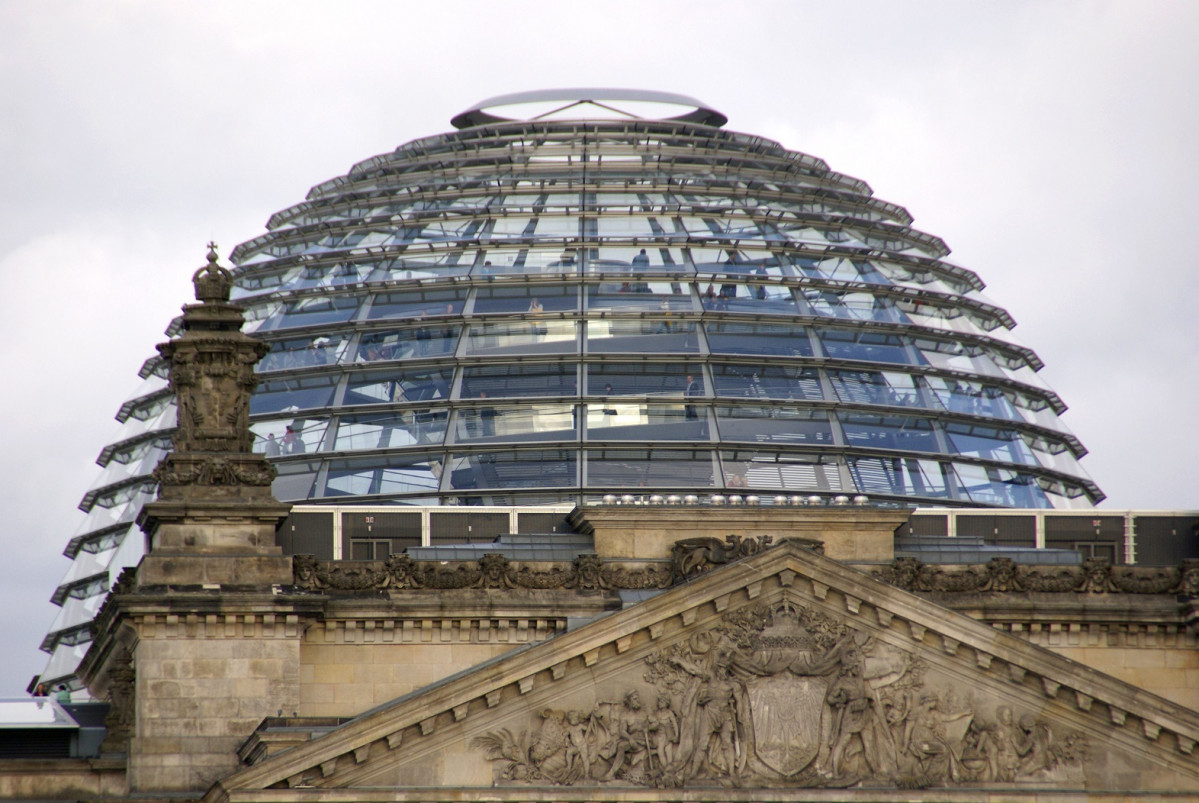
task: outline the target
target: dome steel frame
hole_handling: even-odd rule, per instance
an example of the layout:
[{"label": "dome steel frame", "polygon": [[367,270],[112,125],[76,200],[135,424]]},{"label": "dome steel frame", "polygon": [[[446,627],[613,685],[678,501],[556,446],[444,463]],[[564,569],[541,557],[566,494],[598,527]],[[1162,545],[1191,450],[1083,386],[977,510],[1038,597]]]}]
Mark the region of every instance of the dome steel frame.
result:
[{"label": "dome steel frame", "polygon": [[[257,445],[278,468],[275,496],[287,502],[495,505],[595,502],[610,494],[756,495],[762,498],[868,496],[873,504],[1053,508],[1088,507],[1104,497],[1078,463],[1086,451],[1059,418],[1066,405],[1037,376],[1041,360],[1011,337],[1012,316],[981,294],[983,283],[972,271],[949,262],[945,242],[915,229],[903,207],[874,198],[866,182],[832,171],[824,161],[758,137],[721,129],[725,116],[686,96],[621,90],[553,90],[494,97],[453,118],[460,130],[415,140],[313,187],[304,201],[271,215],[266,233],[233,248],[234,300],[247,309],[246,331],[268,343],[250,413]],[[64,608],[42,647],[53,654],[44,679],[68,676],[81,656],[79,634],[119,572],[142,556],[135,515],[155,491],[151,473],[176,422],[164,365],[153,357],[142,368],[143,384],[118,412],[124,428],[98,459],[105,470],[80,503],[88,516],[67,545],[75,564],[54,596]],[[690,106],[675,119],[508,120],[489,110],[532,101],[566,104],[600,99]]]}]

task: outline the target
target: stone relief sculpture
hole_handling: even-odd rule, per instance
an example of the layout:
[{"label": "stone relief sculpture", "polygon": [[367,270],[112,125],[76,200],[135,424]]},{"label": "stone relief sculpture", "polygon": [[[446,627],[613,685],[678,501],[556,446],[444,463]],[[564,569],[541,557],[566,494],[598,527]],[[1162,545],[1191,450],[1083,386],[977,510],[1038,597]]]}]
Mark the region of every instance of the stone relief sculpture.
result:
[{"label": "stone relief sculpture", "polygon": [[873,639],[817,611],[785,602],[733,612],[717,627],[647,657],[642,682],[604,695],[594,705],[566,710],[544,709],[530,728],[517,734],[506,728],[476,738],[471,744],[497,763],[498,781],[567,785],[615,783],[659,787],[759,785],[842,788],[862,783],[910,788],[979,784],[1043,782],[1080,784],[1086,742],[1079,733],[1060,734],[1036,714],[960,696],[947,681],[927,681],[930,673],[917,656]]}]

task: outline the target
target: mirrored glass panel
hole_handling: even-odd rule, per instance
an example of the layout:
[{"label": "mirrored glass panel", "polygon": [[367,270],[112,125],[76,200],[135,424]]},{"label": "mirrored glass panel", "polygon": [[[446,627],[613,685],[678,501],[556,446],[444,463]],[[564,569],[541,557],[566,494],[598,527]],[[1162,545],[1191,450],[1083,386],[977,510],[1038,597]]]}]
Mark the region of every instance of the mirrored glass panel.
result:
[{"label": "mirrored glass panel", "polygon": [[768,251],[760,249],[749,248],[705,246],[688,248],[687,252],[699,274],[713,274],[711,279],[704,278],[719,285],[721,276],[733,281],[758,275],[758,268],[762,267],[768,269],[779,264],[776,256]]},{"label": "mirrored glass panel", "polygon": [[715,486],[718,473],[713,463],[713,453],[707,450],[635,449],[598,449],[587,451],[587,486],[595,488],[644,488],[648,489],[671,488],[710,488]]},{"label": "mirrored glass panel", "polygon": [[578,396],[576,365],[572,363],[554,362],[550,363],[516,363],[497,365],[466,366],[463,370],[461,395],[462,399],[537,396]]},{"label": "mirrored glass panel", "polygon": [[534,404],[526,403],[518,405],[480,405],[458,408],[454,430],[454,443],[557,441],[577,441],[577,408],[571,404]]},{"label": "mirrored glass panel", "polygon": [[785,406],[747,405],[716,405],[721,440],[757,443],[788,444],[802,444],[816,446],[830,446],[834,442],[827,411]]},{"label": "mirrored glass panel", "polygon": [[423,254],[410,254],[403,257],[376,261],[368,280],[372,283],[464,275],[469,272],[475,253],[473,248],[440,249]]},{"label": "mirrored glass panel", "polygon": [[921,353],[926,363],[940,369],[981,374],[1006,379],[1006,375],[989,353],[976,344],[967,344],[924,337],[920,337],[915,340],[915,345]]},{"label": "mirrored glass panel", "polygon": [[574,275],[579,272],[581,266],[574,250],[564,250],[552,243],[545,243],[530,247],[488,243],[485,248],[481,248],[471,275],[484,276],[538,275],[551,276]]},{"label": "mirrored glass panel", "polygon": [[342,416],[339,422],[333,447],[337,451],[353,451],[398,448],[422,445],[439,445],[444,441],[448,411],[416,408],[407,410],[365,415]]},{"label": "mirrored glass panel", "polygon": [[666,441],[673,440],[709,440],[708,420],[710,413],[706,407],[678,402],[672,403],[652,401],[644,402],[629,402],[611,400],[586,406],[587,437],[589,441],[610,440]]},{"label": "mirrored glass panel", "polygon": [[755,354],[800,357],[809,357],[814,354],[808,334],[810,329],[801,325],[719,321],[706,321],[705,328],[710,351],[715,354]]},{"label": "mirrored glass panel", "polygon": [[813,368],[796,365],[728,363],[714,363],[711,367],[716,396],[728,397],[761,398],[792,400],[821,400],[823,395],[817,371]]}]

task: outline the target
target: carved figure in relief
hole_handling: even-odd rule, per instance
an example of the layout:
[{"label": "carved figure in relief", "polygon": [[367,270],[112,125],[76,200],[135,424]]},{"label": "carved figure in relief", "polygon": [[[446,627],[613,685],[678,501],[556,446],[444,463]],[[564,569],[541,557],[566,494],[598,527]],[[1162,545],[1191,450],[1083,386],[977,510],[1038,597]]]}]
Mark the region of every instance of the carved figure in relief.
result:
[{"label": "carved figure in relief", "polygon": [[[1031,780],[1077,783],[1085,749],[1082,734],[1069,733],[1056,739],[1050,724],[1001,704],[988,720],[970,697],[963,699],[952,689],[926,686],[926,667],[916,654],[871,638],[818,611],[784,601],[776,605],[745,608],[726,614],[721,624],[647,656],[643,683],[618,689],[618,700],[597,703],[592,710],[541,711],[539,726],[517,737],[504,728],[472,742],[502,764],[498,769],[499,780],[570,785],[585,781],[652,786],[747,785],[845,788],[864,782],[909,788],[980,783],[1018,783]],[[655,710],[645,711],[641,695],[656,693]]]},{"label": "carved figure in relief", "polygon": [[859,754],[865,767],[855,771],[860,775],[865,768],[875,778],[889,778],[895,775],[898,765],[895,748],[889,731],[862,676],[861,658],[854,650],[843,658],[840,674],[830,686],[825,701],[833,711],[828,767],[833,778],[846,777],[845,764]]},{"label": "carved figure in relief", "polygon": [[581,778],[592,778],[592,768],[595,758],[592,742],[593,738],[591,718],[586,716],[582,711],[572,710],[566,714],[567,728],[567,762],[569,771]]},{"label": "carved figure in relief", "polygon": [[674,763],[674,749],[680,738],[679,720],[673,709],[669,695],[660,694],[657,701],[657,707],[649,722],[649,730],[651,751],[652,771],[660,774],[667,767]]},{"label": "carved figure in relief", "polygon": [[607,741],[599,748],[598,756],[612,762],[603,780],[614,780],[619,774],[631,775],[644,771],[643,763],[649,751],[647,719],[642,712],[642,704],[638,691],[631,691],[626,694],[622,703],[613,702],[600,704],[600,708],[608,712],[599,719],[607,733]]},{"label": "carved figure in relief", "polygon": [[1019,770],[1020,774],[1033,776],[1051,770],[1054,764],[1054,757],[1051,751],[1052,743],[1052,732],[1049,725],[1030,714],[1020,716],[1019,727],[1022,733]]}]

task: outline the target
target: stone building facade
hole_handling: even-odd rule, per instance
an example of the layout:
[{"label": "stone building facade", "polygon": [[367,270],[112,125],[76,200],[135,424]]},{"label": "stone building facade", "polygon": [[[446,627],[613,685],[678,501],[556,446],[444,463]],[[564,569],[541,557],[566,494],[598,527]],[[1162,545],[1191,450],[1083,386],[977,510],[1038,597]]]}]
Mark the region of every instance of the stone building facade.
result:
[{"label": "stone building facade", "polygon": [[455,562],[394,555],[383,561],[327,561],[282,554],[274,533],[288,509],[270,497],[271,467],[247,448],[245,407],[260,346],[239,333],[240,311],[228,301],[229,278],[213,257],[195,278],[199,303],[185,307],[184,335],[163,347],[182,414],[175,450],[159,469],[160,497],[142,516],[150,551],[136,570],[128,570],[102,610],[81,674],[95,696],[110,701],[108,733],[100,758],[0,764],[0,797],[103,800],[312,801],[1123,800],[1132,792],[1162,801],[1199,795],[1199,699],[1195,694],[1194,605],[1199,565],[1145,568],[1090,561],[1078,566],[1025,565],[1001,558],[975,565],[932,565],[894,557],[895,534],[911,514],[903,509],[595,505],[576,508],[570,521],[595,547],[571,560],[515,560],[497,552]]}]

